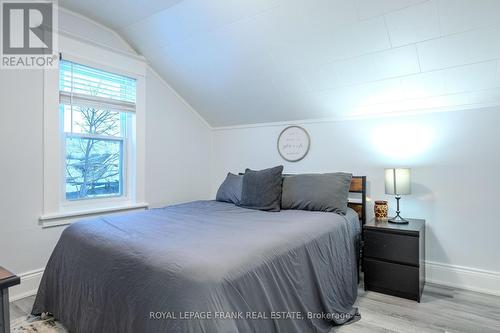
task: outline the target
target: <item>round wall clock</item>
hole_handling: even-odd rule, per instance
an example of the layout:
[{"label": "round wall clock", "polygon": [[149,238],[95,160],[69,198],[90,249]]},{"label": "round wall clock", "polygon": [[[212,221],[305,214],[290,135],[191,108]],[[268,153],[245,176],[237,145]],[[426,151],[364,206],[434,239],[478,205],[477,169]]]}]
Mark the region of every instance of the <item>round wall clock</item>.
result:
[{"label": "round wall clock", "polygon": [[296,162],[302,160],[307,154],[309,150],[310,146],[310,139],[309,135],[305,129],[299,126],[288,126],[280,133],[277,144],[278,151],[282,158],[290,162]]}]

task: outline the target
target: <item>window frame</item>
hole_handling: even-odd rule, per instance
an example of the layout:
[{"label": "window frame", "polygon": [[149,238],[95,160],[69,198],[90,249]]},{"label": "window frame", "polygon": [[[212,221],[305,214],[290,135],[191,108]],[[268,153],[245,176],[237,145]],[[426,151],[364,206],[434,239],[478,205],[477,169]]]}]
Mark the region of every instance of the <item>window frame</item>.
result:
[{"label": "window frame", "polygon": [[[122,195],[100,197],[88,198],[84,198],[76,200],[67,200],[66,197],[66,134],[64,130],[64,117],[59,113],[59,123],[61,124],[60,133],[61,156],[60,160],[61,164],[61,183],[60,206],[63,210],[67,210],[83,208],[95,206],[98,207],[111,205],[123,202],[129,202],[133,197],[133,193],[134,189],[129,187],[129,184],[133,184],[133,179],[129,178],[133,176],[133,169],[130,173],[128,169],[132,169],[136,161],[132,159],[135,154],[128,154],[129,150],[136,149],[132,139],[134,135],[133,131],[135,119],[134,113],[124,111],[127,115],[127,125],[126,129],[127,135],[127,143],[124,147],[124,156],[122,164],[123,170],[123,181],[125,186]],[[63,59],[69,61],[82,65],[124,76],[130,77],[136,80],[138,79],[128,73],[121,72],[108,66],[81,59],[70,54],[64,54]],[[136,88],[136,102],[138,92]],[[58,84],[58,93],[60,93],[59,86]],[[59,66],[57,70],[60,74]]]},{"label": "window frame", "polygon": [[123,195],[110,197],[94,197],[76,200],[66,200],[65,149],[65,136],[60,107],[59,92],[59,68],[43,70],[43,84],[44,88],[43,99],[44,106],[43,119],[43,211],[39,219],[41,227],[49,227],[71,223],[78,217],[96,214],[100,212],[108,212],[123,211],[148,207],[145,197],[144,187],[145,183],[145,81],[147,65],[142,57],[115,51],[83,41],[60,35],[60,50],[65,60],[124,76],[130,77],[136,80],[136,112],[125,112],[127,120],[127,136],[128,144],[124,144],[123,159]]},{"label": "window frame", "polygon": [[[133,133],[130,133],[135,121],[134,113],[127,110],[116,107],[110,110],[110,111],[119,113],[120,118],[121,136],[102,135],[90,133],[68,133],[65,129],[65,106],[74,107],[82,107],[77,103],[64,101],[59,98],[59,114],[61,126],[61,164],[62,162],[61,171],[62,176],[61,189],[61,206],[65,207],[78,205],[78,202],[86,200],[95,200],[108,201],[124,199],[128,201],[130,196],[129,179],[130,175],[128,171],[131,163],[136,162],[128,160],[128,151],[134,148],[131,138]],[[120,193],[114,194],[73,199],[67,199],[67,138],[73,138],[92,139],[106,141],[116,141],[121,143],[121,154]],[[103,70],[100,68],[94,67],[75,61],[64,59],[66,61],[79,65],[90,67],[95,70]],[[137,101],[137,79],[133,78],[136,82],[135,98]],[[115,72],[112,72],[106,71],[116,75],[126,76]],[[59,93],[61,96],[61,87],[59,84]],[[59,66],[59,75],[61,75],[61,69]],[[134,102],[135,110],[138,105]],[[94,98],[99,102],[100,98]],[[95,99],[90,96],[89,99]],[[70,127],[73,128],[73,123]]]}]

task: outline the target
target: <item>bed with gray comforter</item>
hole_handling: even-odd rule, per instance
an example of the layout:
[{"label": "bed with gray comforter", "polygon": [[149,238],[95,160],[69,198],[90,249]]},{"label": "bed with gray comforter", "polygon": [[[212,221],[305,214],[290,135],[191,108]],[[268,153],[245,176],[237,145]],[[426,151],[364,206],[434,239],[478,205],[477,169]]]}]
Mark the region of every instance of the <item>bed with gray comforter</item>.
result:
[{"label": "bed with gray comforter", "polygon": [[288,210],[273,213],[241,208],[232,204],[213,201],[198,201],[190,203],[109,217],[100,217],[75,223],[64,231],[47,265],[32,312],[36,314],[49,311],[72,332],[89,333],[110,333],[207,332],[211,333],[242,332],[328,332],[331,328],[357,317],[357,311],[353,306],[357,296],[357,247],[360,231],[359,221],[355,212],[349,209],[345,217],[334,213]]}]

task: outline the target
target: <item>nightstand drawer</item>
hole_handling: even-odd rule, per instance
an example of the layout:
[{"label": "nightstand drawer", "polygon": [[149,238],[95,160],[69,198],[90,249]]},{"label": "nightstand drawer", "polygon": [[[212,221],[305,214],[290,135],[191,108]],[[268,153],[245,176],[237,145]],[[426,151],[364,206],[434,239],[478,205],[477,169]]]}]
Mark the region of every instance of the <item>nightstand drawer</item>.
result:
[{"label": "nightstand drawer", "polygon": [[420,301],[419,268],[411,266],[404,265],[369,259],[364,259],[365,285],[366,289]]},{"label": "nightstand drawer", "polygon": [[366,230],[364,232],[364,252],[368,258],[377,258],[396,262],[406,264],[418,266],[419,264],[419,238],[413,236],[376,231]]}]

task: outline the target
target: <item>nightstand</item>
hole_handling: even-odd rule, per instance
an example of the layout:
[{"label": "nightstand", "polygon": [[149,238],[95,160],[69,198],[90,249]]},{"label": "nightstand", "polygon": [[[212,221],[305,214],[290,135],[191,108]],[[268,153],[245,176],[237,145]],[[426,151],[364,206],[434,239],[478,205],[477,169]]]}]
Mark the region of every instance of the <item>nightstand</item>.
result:
[{"label": "nightstand", "polygon": [[370,290],[413,300],[420,301],[425,282],[425,220],[419,219],[408,219],[409,223],[404,225],[388,223],[387,220],[373,220],[365,224],[363,228],[363,238],[364,242],[363,253],[363,263],[365,290]]},{"label": "nightstand", "polygon": [[9,271],[0,266],[0,333],[9,333],[10,331],[9,301],[9,297],[8,288],[19,284],[21,279]]}]

